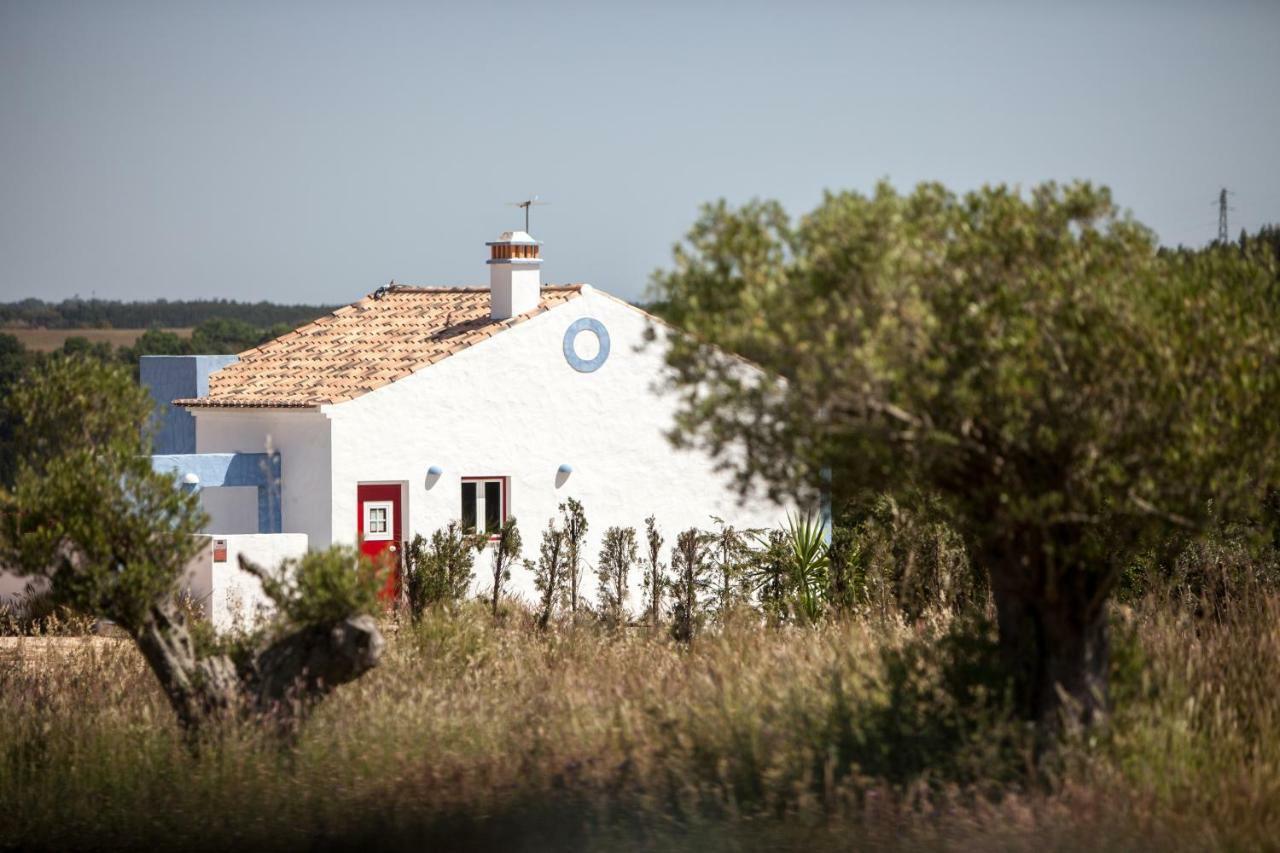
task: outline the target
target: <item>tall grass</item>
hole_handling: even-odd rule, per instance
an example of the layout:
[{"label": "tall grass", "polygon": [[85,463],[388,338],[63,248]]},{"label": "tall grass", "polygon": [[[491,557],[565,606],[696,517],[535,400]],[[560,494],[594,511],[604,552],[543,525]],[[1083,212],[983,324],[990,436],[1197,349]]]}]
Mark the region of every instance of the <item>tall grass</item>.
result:
[{"label": "tall grass", "polygon": [[800,849],[909,847],[1026,849],[1260,847],[1280,836],[1280,596],[1258,593],[1210,618],[1154,595],[1116,611],[1115,712],[1109,724],[1045,760],[1035,758],[1031,733],[1004,714],[1001,687],[987,664],[991,639],[983,624],[931,615],[912,623],[892,618],[764,629],[746,613],[685,646],[647,629],[613,633],[578,624],[540,632],[529,615],[515,609],[496,627],[482,604],[426,614],[420,625],[387,624],[391,639],[384,666],[326,700],[293,744],[282,744],[249,725],[235,725],[193,751],[186,745],[154,680],[128,644],[99,639],[4,638],[0,659],[0,846],[25,849],[135,847],[318,849],[364,844],[372,849],[441,847],[525,849]]}]

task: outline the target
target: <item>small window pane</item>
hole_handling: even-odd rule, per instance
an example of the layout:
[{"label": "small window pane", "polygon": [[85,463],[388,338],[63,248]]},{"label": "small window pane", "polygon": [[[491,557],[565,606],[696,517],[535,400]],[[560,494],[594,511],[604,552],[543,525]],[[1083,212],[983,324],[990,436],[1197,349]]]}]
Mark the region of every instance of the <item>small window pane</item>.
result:
[{"label": "small window pane", "polygon": [[488,481],[484,482],[485,490],[485,524],[487,533],[494,533],[498,532],[503,521],[502,516],[502,485],[500,481]]},{"label": "small window pane", "polygon": [[461,513],[460,518],[464,529],[475,530],[477,522],[476,512],[477,494],[477,484],[473,482],[462,482],[462,488]]},{"label": "small window pane", "polygon": [[369,519],[369,533],[387,533],[387,510],[382,507],[374,507],[370,508]]}]

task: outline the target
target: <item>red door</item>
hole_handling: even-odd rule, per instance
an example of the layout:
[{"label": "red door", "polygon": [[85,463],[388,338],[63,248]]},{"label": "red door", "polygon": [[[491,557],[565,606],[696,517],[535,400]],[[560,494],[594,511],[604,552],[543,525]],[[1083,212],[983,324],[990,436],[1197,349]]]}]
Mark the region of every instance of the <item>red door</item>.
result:
[{"label": "red door", "polygon": [[361,484],[357,486],[358,522],[362,552],[380,566],[389,569],[387,584],[382,593],[385,599],[394,600],[398,595],[400,544],[402,539],[401,520],[401,486],[397,484]]}]

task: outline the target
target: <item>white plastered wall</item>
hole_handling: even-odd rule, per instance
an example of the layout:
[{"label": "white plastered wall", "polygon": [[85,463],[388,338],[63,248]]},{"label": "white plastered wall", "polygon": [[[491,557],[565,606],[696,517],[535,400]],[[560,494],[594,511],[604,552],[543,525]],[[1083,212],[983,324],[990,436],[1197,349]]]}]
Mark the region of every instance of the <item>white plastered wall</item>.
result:
[{"label": "white plastered wall", "polygon": [[253,486],[206,488],[201,490],[199,495],[202,507],[210,518],[210,524],[205,532],[219,534],[238,534],[257,533],[259,524],[257,487]]},{"label": "white plastered wall", "polygon": [[[677,401],[655,388],[665,369],[661,346],[643,344],[649,317],[619,301],[588,288],[583,295],[399,381],[348,402],[326,407],[332,426],[332,507],[329,525],[333,541],[354,541],[356,534],[356,485],[361,482],[402,482],[406,484],[406,539],[417,533],[428,534],[459,516],[461,476],[510,476],[510,512],[518,518],[526,557],[536,557],[542,529],[568,496],[583,502],[589,525],[585,556],[594,566],[604,531],[612,525],[635,527],[643,549],[644,517],[654,513],[665,539],[664,559],[678,531],[693,526],[707,528],[716,515],[740,527],[775,526],[783,520],[786,511],[759,495],[740,505],[737,493],[705,454],[674,450],[664,435],[671,428]],[[612,345],[607,362],[593,373],[577,372],[562,355],[562,340],[568,326],[580,317],[593,317],[606,325]],[[530,600],[534,595],[530,573],[516,567],[510,589]],[[487,552],[477,562],[477,590],[489,587]],[[595,352],[591,333],[578,335],[578,353],[587,358]],[[428,467],[441,467],[444,473],[428,487]],[[630,607],[638,609],[639,573],[637,569]],[[563,463],[574,471],[558,486],[557,471]],[[294,463],[286,456],[285,488],[288,492]],[[589,574],[582,588],[594,598],[595,578]]]},{"label": "white plastered wall", "polygon": [[[223,536],[201,536],[202,544],[200,551],[188,562],[183,579],[186,592],[217,630],[251,629],[275,611],[274,603],[265,596],[259,578],[240,569],[239,560],[241,556],[268,570],[277,571],[285,559],[301,557],[308,549],[307,537],[302,534],[246,534]],[[225,542],[226,548],[221,560],[215,560],[214,542]]]},{"label": "white plastered wall", "polygon": [[[260,452],[277,451],[281,454],[282,508],[283,533],[306,533],[312,548],[325,548],[331,543],[332,532],[329,500],[331,480],[330,453],[330,422],[325,415],[314,409],[211,409],[195,408],[197,453]],[[225,533],[242,529],[244,506],[236,506],[235,515],[227,514],[219,500],[204,504],[211,517],[209,533]],[[256,495],[248,495],[253,513],[256,520]]]}]

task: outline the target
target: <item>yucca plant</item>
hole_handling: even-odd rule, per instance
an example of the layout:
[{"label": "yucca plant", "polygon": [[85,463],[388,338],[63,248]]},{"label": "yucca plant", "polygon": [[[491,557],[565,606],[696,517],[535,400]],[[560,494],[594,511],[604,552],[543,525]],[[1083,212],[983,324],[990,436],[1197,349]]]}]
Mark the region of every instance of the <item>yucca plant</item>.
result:
[{"label": "yucca plant", "polygon": [[787,526],[781,530],[767,531],[754,537],[760,546],[756,553],[755,567],[752,573],[753,585],[763,607],[777,617],[792,617],[796,622],[813,623],[821,617],[824,607],[824,595],[827,589],[830,558],[825,536],[825,523],[810,512],[799,515],[788,514]]},{"label": "yucca plant", "polygon": [[784,539],[788,552],[797,616],[806,623],[812,623],[820,617],[823,609],[823,593],[827,586],[829,557],[825,536],[825,522],[809,513],[797,516],[789,515]]}]

